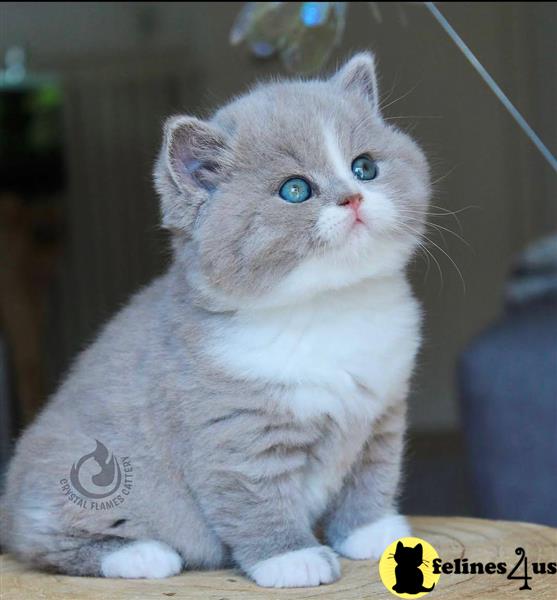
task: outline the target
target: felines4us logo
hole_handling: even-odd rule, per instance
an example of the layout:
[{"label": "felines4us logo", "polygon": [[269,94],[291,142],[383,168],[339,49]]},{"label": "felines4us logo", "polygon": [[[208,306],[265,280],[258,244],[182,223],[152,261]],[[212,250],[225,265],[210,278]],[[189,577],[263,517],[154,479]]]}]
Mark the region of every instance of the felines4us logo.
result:
[{"label": "felines4us logo", "polygon": [[520,590],[533,590],[529,583],[536,575],[555,574],[557,570],[557,562],[529,562],[525,551],[521,546],[514,549],[518,559],[510,565],[505,562],[474,562],[465,557],[457,558],[452,561],[443,561],[433,546],[425,540],[414,537],[404,537],[395,541],[386,548],[379,561],[379,573],[384,586],[394,595],[403,598],[418,598],[434,591],[442,574],[455,576],[466,575],[506,576],[507,580],[516,580],[522,583]]},{"label": "felines4us logo", "polygon": [[64,478],[59,481],[63,493],[69,501],[82,508],[90,510],[109,510],[123,503],[131,491],[133,480],[133,470],[130,458],[126,456],[117,458],[101,441],[95,439],[96,445],[94,450],[81,456],[71,467],[68,478]]}]

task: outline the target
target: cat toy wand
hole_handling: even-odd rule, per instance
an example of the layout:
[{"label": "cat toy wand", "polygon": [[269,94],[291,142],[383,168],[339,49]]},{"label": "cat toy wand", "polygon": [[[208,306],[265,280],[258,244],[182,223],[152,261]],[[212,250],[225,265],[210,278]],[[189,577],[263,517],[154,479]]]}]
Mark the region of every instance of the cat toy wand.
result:
[{"label": "cat toy wand", "polygon": [[[278,53],[287,69],[297,72],[309,72],[318,70],[327,60],[335,47],[340,43],[344,30],[348,2],[249,2],[244,5],[231,31],[230,40],[233,45],[246,41],[253,53],[260,58],[266,58]],[[468,61],[555,172],[557,172],[557,160],[546,145],[445,17],[434,2],[422,2],[425,7],[463,54]],[[374,18],[381,23],[380,11],[377,2],[368,2]]]},{"label": "cat toy wand", "polygon": [[424,2],[425,6],[438,22],[461,51],[473,67],[507,110],[535,146],[553,169],[557,173],[557,160],[544,143],[485,68],[458,34],[433,2]]}]

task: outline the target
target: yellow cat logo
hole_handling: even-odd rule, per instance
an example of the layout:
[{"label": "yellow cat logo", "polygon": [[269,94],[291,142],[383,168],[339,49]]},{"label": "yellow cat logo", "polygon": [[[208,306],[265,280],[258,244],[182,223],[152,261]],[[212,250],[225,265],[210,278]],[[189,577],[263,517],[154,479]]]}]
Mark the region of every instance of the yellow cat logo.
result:
[{"label": "yellow cat logo", "polygon": [[419,598],[433,591],[441,575],[433,573],[433,559],[440,557],[432,545],[424,540],[414,537],[405,537],[397,540],[387,547],[381,557],[379,564],[379,571],[381,579],[386,588],[394,595],[401,598]]}]

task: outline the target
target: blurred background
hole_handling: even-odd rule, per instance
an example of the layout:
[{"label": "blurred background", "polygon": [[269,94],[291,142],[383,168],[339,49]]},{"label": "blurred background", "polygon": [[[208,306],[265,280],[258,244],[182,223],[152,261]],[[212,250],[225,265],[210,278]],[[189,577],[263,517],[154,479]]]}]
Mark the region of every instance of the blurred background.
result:
[{"label": "blurred background", "polygon": [[[428,248],[432,256],[418,255],[411,269],[416,292],[426,307],[425,338],[410,399],[410,428],[403,508],[406,513],[457,514],[557,523],[557,366],[556,245],[548,236],[557,230],[556,175],[422,3],[347,3],[345,33],[323,67],[326,74],[357,50],[371,49],[377,54],[385,116],[417,138],[431,160],[435,184]],[[243,3],[4,2],[0,4],[0,57],[4,74],[0,91],[0,413],[3,466],[20,431],[55,388],[76,353],[95,337],[95,332],[134,291],[164,269],[169,255],[166,237],[158,226],[158,207],[151,181],[152,166],[161,140],[161,122],[175,112],[204,115],[256,80],[289,73],[280,59],[255,57],[246,45],[231,46],[229,36]],[[557,3],[443,3],[437,5],[554,154],[557,148]]]}]

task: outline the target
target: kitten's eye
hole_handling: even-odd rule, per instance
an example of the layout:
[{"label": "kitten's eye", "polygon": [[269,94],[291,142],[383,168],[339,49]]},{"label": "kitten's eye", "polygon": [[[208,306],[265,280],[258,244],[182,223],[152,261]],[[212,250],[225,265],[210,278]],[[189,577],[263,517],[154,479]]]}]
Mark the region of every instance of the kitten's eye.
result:
[{"label": "kitten's eye", "polygon": [[359,180],[366,181],[372,180],[376,178],[378,174],[378,168],[376,162],[367,155],[359,155],[352,163],[351,168],[353,173]]},{"label": "kitten's eye", "polygon": [[297,177],[289,179],[281,185],[279,192],[280,197],[286,201],[292,203],[300,203],[309,199],[312,194],[311,184],[302,178]]}]

